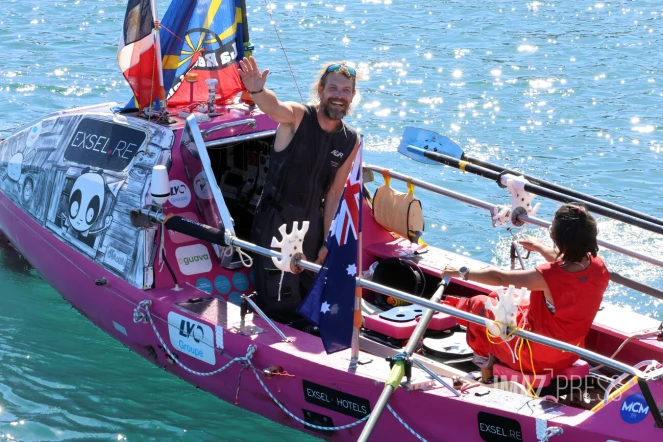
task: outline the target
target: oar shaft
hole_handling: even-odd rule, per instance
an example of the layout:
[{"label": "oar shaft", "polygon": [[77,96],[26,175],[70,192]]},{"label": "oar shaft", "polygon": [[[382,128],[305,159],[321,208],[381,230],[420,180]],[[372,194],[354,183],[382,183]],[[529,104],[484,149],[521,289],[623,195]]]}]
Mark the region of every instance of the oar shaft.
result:
[{"label": "oar shaft", "polygon": [[[524,189],[528,192],[557,201],[565,203],[576,202],[584,204],[589,211],[621,221],[649,231],[663,235],[663,226],[612,210],[584,200],[567,195],[533,184],[525,184]],[[460,160],[447,155],[422,150],[424,157],[457,168],[461,170],[494,180],[500,184],[501,174],[489,169]]]},{"label": "oar shaft", "polygon": [[[358,440],[360,442],[366,442],[372,433],[391,396],[400,383],[404,375],[404,360],[396,360],[393,366],[384,388]],[[404,350],[406,357],[410,358],[418,346],[420,341],[426,330],[433,316],[436,312],[428,307],[424,311]],[[438,305],[442,297],[445,289],[450,282],[450,277],[445,276],[440,285],[429,301]]]},{"label": "oar shaft", "polygon": [[584,204],[587,210],[643,229],[663,235],[663,226],[628,215],[573,197],[566,195],[532,184],[525,184],[524,189],[528,192],[557,201],[565,203],[575,202]]},{"label": "oar shaft", "polygon": [[[411,357],[414,352],[417,348],[421,339],[428,327],[432,317],[436,312],[431,309],[425,309],[410,338],[404,350],[408,357]],[[445,289],[450,282],[450,277],[445,275],[438,288],[431,298],[430,301],[434,303],[439,303],[442,298]]]},{"label": "oar shaft", "polygon": [[[375,427],[391,396],[395,390],[391,385],[387,384],[384,388],[363,430],[357,442],[367,442]],[[395,365],[393,369],[397,369]]]},{"label": "oar shaft", "polygon": [[[650,263],[659,267],[663,267],[663,261],[636,251],[599,239],[597,240],[598,245],[636,259]],[[551,223],[547,221],[525,215],[518,215],[518,220],[529,224],[538,226],[547,229],[550,227]]]},{"label": "oar shaft", "polygon": [[563,194],[594,204],[626,214],[658,225],[663,226],[663,220],[655,217],[602,199],[534,177],[526,174],[497,165],[463,154],[461,159],[474,164],[492,170],[499,173],[507,173],[515,175],[521,175],[531,183],[551,190]]}]

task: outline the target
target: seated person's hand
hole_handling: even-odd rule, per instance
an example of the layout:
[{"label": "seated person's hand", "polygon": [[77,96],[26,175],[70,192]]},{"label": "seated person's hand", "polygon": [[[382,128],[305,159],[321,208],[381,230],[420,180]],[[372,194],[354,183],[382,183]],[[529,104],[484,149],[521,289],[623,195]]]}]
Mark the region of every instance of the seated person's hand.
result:
[{"label": "seated person's hand", "polygon": [[442,278],[445,276],[456,277],[460,277],[460,270],[459,272],[460,267],[452,264],[446,264],[441,273],[440,276]]},{"label": "seated person's hand", "polygon": [[530,251],[538,252],[542,249],[543,245],[541,240],[540,239],[528,236],[523,240],[518,241],[518,242],[525,250]]}]

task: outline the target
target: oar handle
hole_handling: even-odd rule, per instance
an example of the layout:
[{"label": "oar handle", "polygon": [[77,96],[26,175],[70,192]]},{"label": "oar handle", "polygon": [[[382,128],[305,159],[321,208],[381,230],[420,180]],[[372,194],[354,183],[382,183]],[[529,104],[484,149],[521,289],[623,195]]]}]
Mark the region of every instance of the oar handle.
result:
[{"label": "oar handle", "polygon": [[[628,215],[587,201],[551,190],[535,184],[525,184],[524,189],[528,192],[560,202],[567,203],[575,202],[584,204],[589,211],[621,221],[649,231],[663,235],[663,226]],[[501,184],[501,180],[502,174],[492,170],[461,160],[443,154],[426,151],[420,148],[409,146],[408,150],[414,151],[429,159],[490,179],[492,179]]]},{"label": "oar handle", "polygon": [[224,233],[220,230],[177,215],[169,215],[171,214],[165,216],[164,223],[165,227],[171,230],[205,241],[223,246],[226,246],[224,237]]},{"label": "oar handle", "polygon": [[493,164],[467,155],[463,153],[461,159],[474,164],[494,171],[500,173],[507,173],[515,175],[520,175],[532,183],[559,193],[568,195],[590,203],[602,206],[606,208],[618,211],[624,214],[628,215],[659,225],[663,226],[663,220],[655,217],[602,199],[568,188],[516,171]]}]

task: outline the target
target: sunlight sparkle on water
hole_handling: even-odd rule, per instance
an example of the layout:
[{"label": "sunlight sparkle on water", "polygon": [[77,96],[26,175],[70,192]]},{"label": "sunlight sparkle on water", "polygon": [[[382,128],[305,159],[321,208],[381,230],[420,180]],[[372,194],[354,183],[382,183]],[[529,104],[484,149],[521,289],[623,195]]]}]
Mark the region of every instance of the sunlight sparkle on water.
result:
[{"label": "sunlight sparkle on water", "polygon": [[363,106],[362,107],[366,109],[372,109],[377,107],[380,106],[380,101],[376,101],[378,100],[370,102],[363,104]]},{"label": "sunlight sparkle on water", "polygon": [[538,51],[538,47],[534,45],[524,44],[525,45],[520,45],[517,50],[519,51],[517,52],[524,52],[533,53],[537,51]]},{"label": "sunlight sparkle on water", "polygon": [[492,69],[490,72],[490,74],[496,77],[498,77],[502,74],[502,70],[500,69]]},{"label": "sunlight sparkle on water", "polygon": [[552,84],[553,86],[552,80],[539,79],[535,79],[537,80],[530,80],[529,83],[530,87],[534,89],[544,89],[552,87]]},{"label": "sunlight sparkle on water", "polygon": [[636,126],[632,127],[632,129],[634,132],[643,133],[650,133],[654,131],[655,129],[656,128],[652,125],[645,125],[643,126]]},{"label": "sunlight sparkle on water", "polygon": [[458,69],[457,69],[452,72],[452,77],[456,79],[460,79],[461,78],[463,74],[462,70]]},{"label": "sunlight sparkle on water", "polygon": [[467,49],[455,49],[454,52],[454,58],[461,58],[469,54],[471,50]]}]

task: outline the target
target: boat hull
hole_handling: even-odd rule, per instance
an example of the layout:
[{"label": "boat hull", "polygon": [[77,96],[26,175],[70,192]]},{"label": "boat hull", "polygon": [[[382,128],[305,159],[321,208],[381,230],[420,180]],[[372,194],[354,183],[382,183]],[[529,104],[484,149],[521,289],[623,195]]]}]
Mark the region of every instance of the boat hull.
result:
[{"label": "boat hull", "polygon": [[[380,357],[363,354],[373,361],[360,367],[356,374],[348,371],[348,352],[329,356],[325,354],[319,339],[287,327],[282,328],[293,342],[284,342],[260,317],[246,323],[264,329],[265,333],[246,336],[237,332],[240,320],[238,307],[219,299],[215,308],[197,309],[188,301],[200,297],[201,291],[189,286],[178,292],[168,289],[145,291],[131,285],[58,239],[15,206],[9,198],[0,192],[0,229],[14,246],[59,293],[94,324],[152,363],[221,399],[290,427],[332,440],[356,440],[364,424],[327,434],[310,430],[279,408],[267,391],[295,416],[326,426],[351,424],[366,415],[378,398],[389,367]],[[653,418],[649,415],[635,427],[624,422],[619,416],[623,401],[612,402],[595,415],[572,407],[560,407],[547,413],[541,409],[530,417],[524,413],[512,404],[523,400],[521,395],[477,387],[457,398],[443,388],[411,392],[399,388],[390,403],[401,418],[427,440],[492,440],[485,437],[503,437],[495,440],[536,440],[537,428],[558,427],[565,431],[560,440],[583,440],[588,442],[609,440],[636,441],[656,440],[662,430],[653,427]],[[171,344],[180,324],[167,325],[167,320],[174,312],[194,323],[216,329],[213,365],[190,356]],[[384,412],[371,440],[413,439],[412,434],[390,413]],[[133,320],[136,307],[143,300],[151,300],[149,308],[157,330],[166,345],[189,370],[184,369],[173,362],[149,324]],[[250,345],[256,347],[249,370],[239,361],[214,376],[198,376],[191,371],[209,372],[220,368],[232,359],[245,356]],[[284,373],[266,377],[264,370],[276,366],[283,367]],[[663,389],[659,382],[652,384],[652,392],[660,403]],[[640,391],[634,387],[625,393],[625,397]],[[106,278],[107,283],[99,285],[100,278]]]}]

